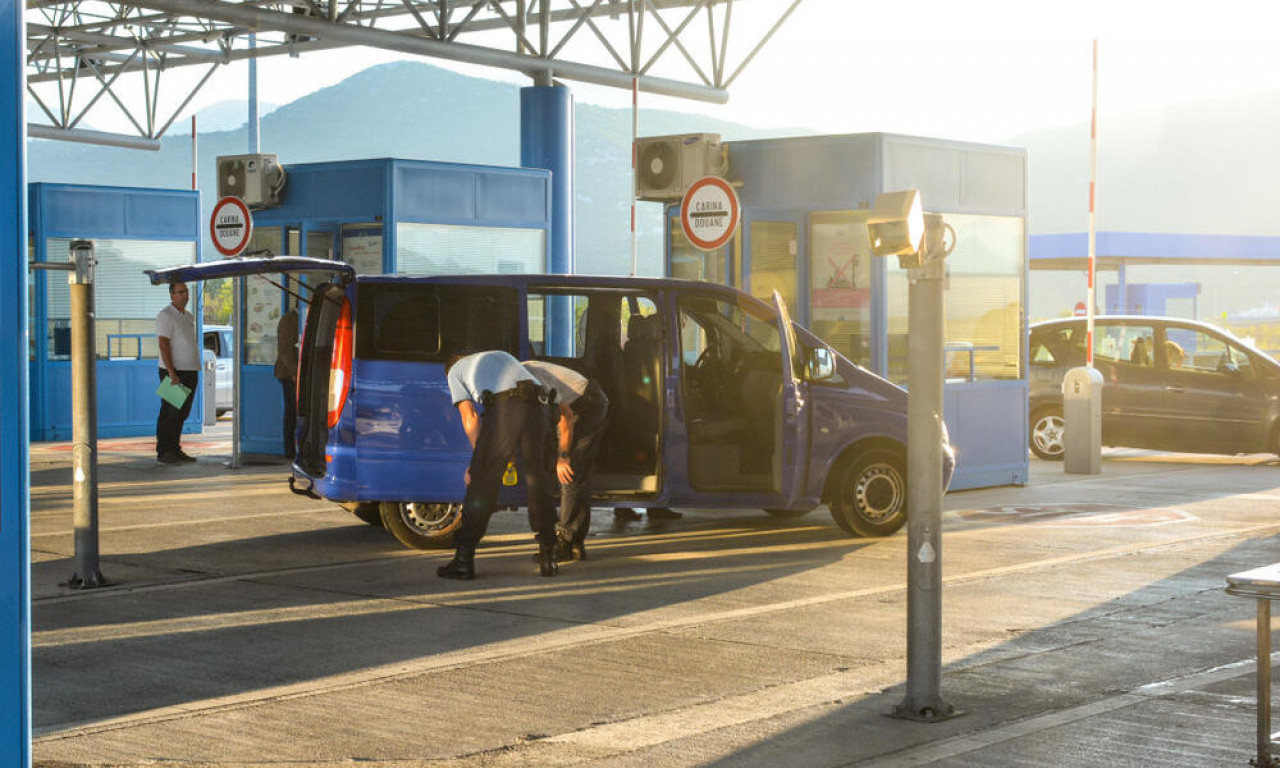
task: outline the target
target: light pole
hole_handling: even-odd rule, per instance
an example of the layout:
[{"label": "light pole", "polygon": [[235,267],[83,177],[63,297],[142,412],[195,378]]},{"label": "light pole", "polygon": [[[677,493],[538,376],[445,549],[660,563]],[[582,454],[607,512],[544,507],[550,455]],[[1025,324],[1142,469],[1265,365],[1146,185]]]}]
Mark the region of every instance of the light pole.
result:
[{"label": "light pole", "polygon": [[[944,262],[955,242],[954,231],[936,214],[923,215],[918,190],[880,194],[867,221],[873,256],[898,256],[899,266],[908,270],[909,285],[908,348],[908,611],[906,696],[891,713],[898,718],[934,722],[955,716],[955,709],[941,698],[941,617],[942,559],[941,520],[943,492],[943,352],[945,335]],[[951,232],[949,244],[945,233]]]}]

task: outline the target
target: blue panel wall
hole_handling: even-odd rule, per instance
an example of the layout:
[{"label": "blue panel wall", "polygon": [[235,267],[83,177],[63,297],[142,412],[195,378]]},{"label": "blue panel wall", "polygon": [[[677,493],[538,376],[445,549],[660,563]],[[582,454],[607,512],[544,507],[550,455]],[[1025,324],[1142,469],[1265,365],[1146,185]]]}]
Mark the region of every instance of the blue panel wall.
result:
[{"label": "blue panel wall", "polygon": [[1026,484],[1029,474],[1026,437],[1028,433],[1027,410],[1028,386],[1025,381],[996,381],[969,383],[947,383],[944,388],[944,418],[956,453],[957,465],[950,491],[1009,484]]},{"label": "blue panel wall", "polygon": [[141,239],[198,239],[200,214],[198,193],[194,191],[35,183],[30,185],[30,199],[33,218],[38,213],[42,237],[67,237]]},{"label": "blue panel wall", "polygon": [[[98,437],[105,438],[154,435],[160,400],[154,393],[159,381],[156,362],[152,360],[136,361],[99,361],[97,371]],[[71,363],[62,361],[48,363],[44,373],[45,423],[32,429],[32,439],[46,441],[66,441],[72,439],[71,387]],[[195,391],[192,414],[184,424],[183,433],[198,433],[202,430],[203,386]]]},{"label": "blue panel wall", "polygon": [[240,437],[242,452],[283,455],[283,394],[279,381],[274,378],[274,365],[243,365],[242,370],[242,393],[241,412],[236,415],[241,430]]},{"label": "blue panel wall", "polygon": [[730,144],[730,180],[746,182],[736,189],[743,207],[810,208],[822,210],[855,209],[863,205],[870,205],[880,190],[880,134],[862,134],[858,135],[810,137],[734,142]]},{"label": "blue panel wall", "polygon": [[30,767],[30,721],[31,701],[30,656],[28,414],[27,407],[27,243],[26,228],[24,71],[26,50],[23,17],[25,4],[16,0],[0,0],[0,327],[6,331],[0,334],[0,401],[6,405],[0,409],[0,766]]},{"label": "blue panel wall", "polygon": [[299,223],[305,220],[330,219],[353,221],[371,221],[386,215],[388,169],[393,161],[384,159],[345,162],[286,165],[287,181],[281,206],[254,212],[255,225],[267,226],[285,223]]}]

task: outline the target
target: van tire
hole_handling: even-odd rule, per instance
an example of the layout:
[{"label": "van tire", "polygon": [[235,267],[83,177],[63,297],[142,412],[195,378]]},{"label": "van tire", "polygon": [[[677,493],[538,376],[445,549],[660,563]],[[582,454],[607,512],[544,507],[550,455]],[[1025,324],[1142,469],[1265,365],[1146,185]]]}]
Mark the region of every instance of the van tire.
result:
[{"label": "van tire", "polygon": [[1052,405],[1038,408],[1031,414],[1029,430],[1029,447],[1036,456],[1044,460],[1059,461],[1063,459],[1065,452],[1065,422],[1063,416],[1063,410],[1060,406]]},{"label": "van tire", "polygon": [[804,509],[766,509],[765,511],[772,516],[781,519],[789,519],[802,517],[810,513],[812,508]]},{"label": "van tire", "polygon": [[881,537],[893,534],[903,526],[907,519],[907,479],[905,458],[899,450],[881,447],[856,452],[843,459],[835,470],[829,505],[831,515],[839,527],[851,535],[862,537]]},{"label": "van tire", "polygon": [[348,507],[349,511],[360,520],[370,525],[377,527],[383,527],[380,505],[378,502],[366,502],[357,504],[353,507]]},{"label": "van tire", "polygon": [[458,503],[398,502],[381,502],[380,509],[382,525],[399,541],[407,547],[415,549],[438,549],[452,546],[454,531],[460,526],[462,505]]}]

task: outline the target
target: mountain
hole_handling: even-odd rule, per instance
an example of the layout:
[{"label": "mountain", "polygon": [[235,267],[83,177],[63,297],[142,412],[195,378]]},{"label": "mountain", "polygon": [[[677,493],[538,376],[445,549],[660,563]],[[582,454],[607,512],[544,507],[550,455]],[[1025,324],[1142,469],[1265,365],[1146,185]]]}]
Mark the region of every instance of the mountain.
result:
[{"label": "mountain", "polygon": [[[197,137],[212,132],[230,131],[245,128],[248,120],[248,100],[223,100],[197,111]],[[185,117],[174,122],[167,135],[190,135],[191,117]],[[266,116],[278,109],[279,105],[259,101],[259,122]]]},{"label": "mountain", "polygon": [[[261,151],[277,154],[282,164],[386,157],[509,166],[519,166],[519,85],[468,76],[418,61],[403,61],[376,66],[271,111],[264,107],[260,125]],[[630,177],[631,111],[578,103],[575,108],[576,165],[575,170],[577,271],[586,273],[625,274],[630,270]],[[176,124],[157,153],[54,141],[30,141],[28,148],[28,180],[127,186],[189,188],[192,145]],[[198,176],[206,218],[217,195],[213,184],[216,156],[247,152],[244,102],[223,102],[202,112],[212,124],[237,125],[231,130],[209,130],[202,116],[198,123]],[[813,133],[802,129],[764,130],[690,113],[641,109],[639,119],[643,136],[699,132],[718,133],[727,141]],[[661,272],[661,206],[650,203],[641,205],[639,220],[642,274]]]}]

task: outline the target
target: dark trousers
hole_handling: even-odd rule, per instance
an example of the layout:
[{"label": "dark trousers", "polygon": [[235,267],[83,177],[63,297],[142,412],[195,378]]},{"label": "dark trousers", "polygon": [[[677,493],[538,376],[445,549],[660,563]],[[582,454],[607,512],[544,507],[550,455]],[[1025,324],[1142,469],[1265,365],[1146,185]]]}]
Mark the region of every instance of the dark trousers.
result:
[{"label": "dark trousers", "polygon": [[[199,383],[199,370],[177,370],[180,382],[192,391],[181,408],[176,408],[162,398],[156,426],[156,443],[157,457],[181,451],[180,438],[183,426],[191,411],[194,395]],[[159,369],[159,381],[163,381],[168,375],[164,369]]]},{"label": "dark trousers", "polygon": [[494,400],[480,415],[480,430],[470,464],[470,481],[465,496],[461,522],[454,541],[460,547],[475,547],[484,536],[490,518],[496,507],[502,476],[508,462],[514,460],[527,489],[529,520],[540,544],[553,545],[556,540],[556,515],[550,494],[551,482],[547,451],[550,422],[546,405],[534,401],[511,397]]},{"label": "dark trousers", "polygon": [[607,420],[609,401],[599,386],[592,382],[587,392],[572,404],[576,419],[573,429],[573,438],[570,448],[570,466],[573,472],[573,481],[561,486],[561,500],[557,530],[559,537],[564,540],[579,543],[584,542],[590,527],[591,494],[590,485]]},{"label": "dark trousers", "polygon": [[296,379],[280,379],[283,397],[283,421],[282,426],[284,455],[291,460],[295,457],[296,425],[297,412],[296,407]]}]

